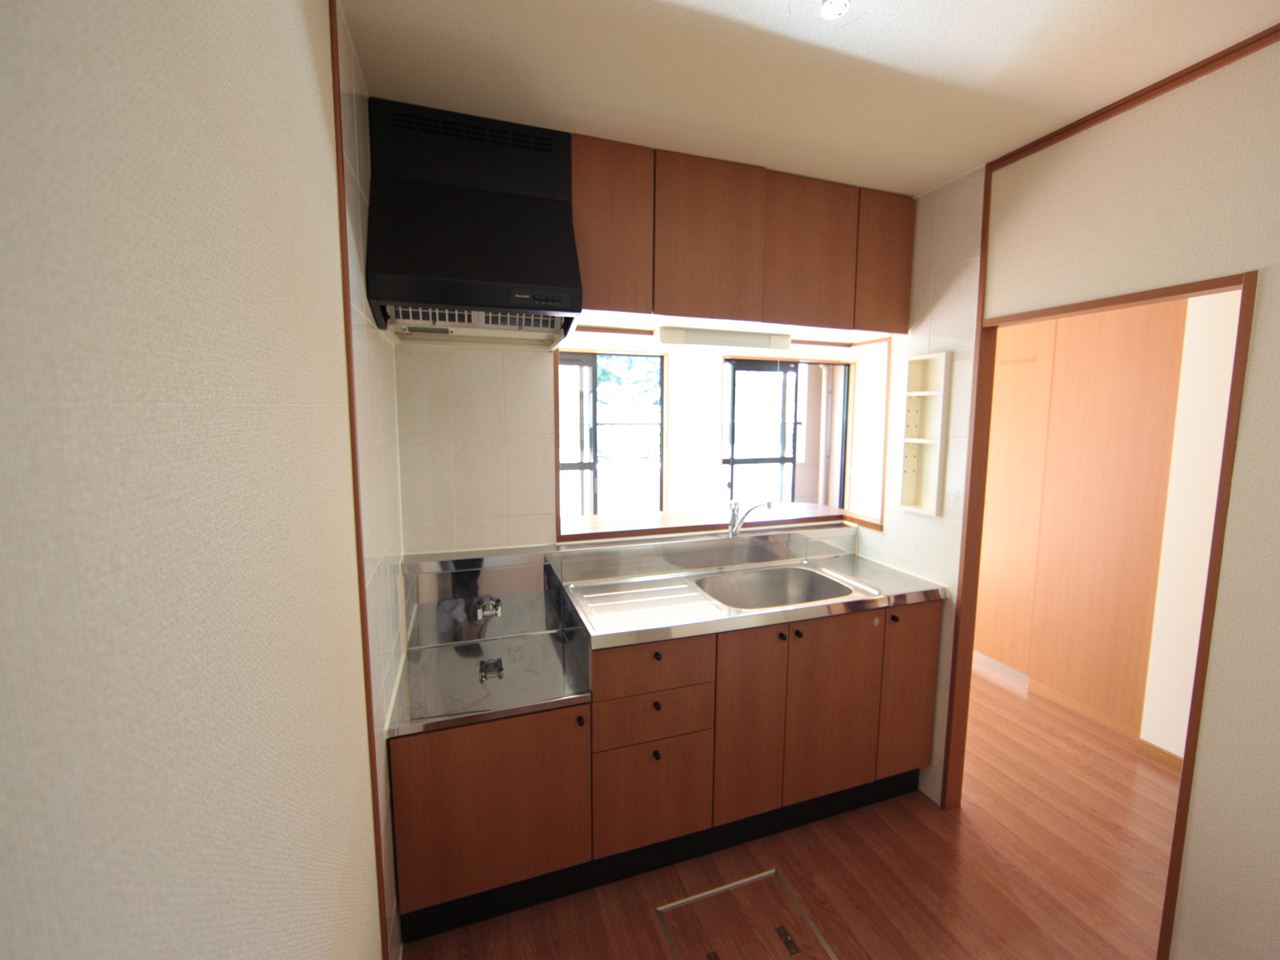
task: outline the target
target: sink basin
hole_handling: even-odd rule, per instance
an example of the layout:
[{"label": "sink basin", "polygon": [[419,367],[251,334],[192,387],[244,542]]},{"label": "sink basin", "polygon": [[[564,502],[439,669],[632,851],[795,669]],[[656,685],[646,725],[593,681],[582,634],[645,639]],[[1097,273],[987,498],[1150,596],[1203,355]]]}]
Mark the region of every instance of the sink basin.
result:
[{"label": "sink basin", "polygon": [[846,597],[856,594],[871,595],[805,567],[775,567],[771,568],[738,570],[712,574],[695,579],[695,584],[709,596],[727,606],[739,609],[760,609],[804,604]]}]

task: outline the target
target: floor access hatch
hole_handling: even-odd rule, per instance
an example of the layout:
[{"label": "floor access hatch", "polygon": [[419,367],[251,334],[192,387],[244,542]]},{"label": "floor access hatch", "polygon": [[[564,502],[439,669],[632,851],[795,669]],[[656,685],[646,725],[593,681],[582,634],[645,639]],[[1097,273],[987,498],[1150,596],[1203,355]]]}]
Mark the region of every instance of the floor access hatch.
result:
[{"label": "floor access hatch", "polygon": [[825,940],[813,924],[791,887],[774,868],[759,874],[659,907],[657,913],[673,960],[816,960],[837,960]]}]

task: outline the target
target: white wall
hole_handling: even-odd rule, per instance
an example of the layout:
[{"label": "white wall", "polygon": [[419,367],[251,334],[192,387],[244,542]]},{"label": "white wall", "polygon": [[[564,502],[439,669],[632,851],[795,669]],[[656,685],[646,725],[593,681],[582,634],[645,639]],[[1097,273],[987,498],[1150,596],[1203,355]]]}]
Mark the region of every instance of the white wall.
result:
[{"label": "white wall", "polygon": [[1240,302],[1238,290],[1192,298],[1188,302],[1153,623],[1140,736],[1144,740],[1180,757],[1184,751],[1207,578]]},{"label": "white wall", "polygon": [[6,3],[0,41],[0,86],[5,133],[0,142],[0,310],[6,342],[0,356],[0,728],[0,953],[7,957],[374,958],[380,954],[357,591],[340,275],[328,17],[323,3],[40,3]]},{"label": "white wall", "polygon": [[[860,554],[943,584],[953,599],[958,583],[970,415],[983,183],[983,173],[978,171],[918,199],[910,333],[893,337],[884,532],[863,529],[860,535]],[[907,361],[910,356],[949,350],[952,368],[943,514],[936,518],[903,510],[900,504]],[[934,762],[921,773],[921,790],[939,801],[954,621],[954,599],[945,604],[934,743]]]},{"label": "white wall", "polygon": [[545,345],[451,345],[405,342],[397,349],[396,368],[404,548],[406,554],[544,544],[555,540],[555,460],[553,434],[552,353]]},{"label": "white wall", "polygon": [[1280,697],[1280,647],[1276,641],[1280,599],[1274,580],[1280,560],[1280,513],[1275,507],[1280,486],[1280,379],[1273,374],[1280,361],[1280,163],[1275,162],[1280,126],[1280,45],[1274,45],[996,172],[992,185],[987,310],[991,316],[1109,296],[1257,269],[1259,274],[1252,336],[1192,794],[1172,957],[1226,960],[1274,955],[1280,942],[1280,834],[1274,798],[1280,793]]},{"label": "white wall", "polygon": [[406,649],[403,579],[400,570],[402,535],[397,434],[394,336],[375,327],[365,288],[364,273],[370,163],[367,105],[368,92],[341,3],[338,8],[340,82],[342,110],[348,265],[352,335],[358,470],[363,541],[368,651],[375,736],[375,758],[384,892],[390,957],[396,957],[400,948],[395,879],[386,736],[394,710]]}]

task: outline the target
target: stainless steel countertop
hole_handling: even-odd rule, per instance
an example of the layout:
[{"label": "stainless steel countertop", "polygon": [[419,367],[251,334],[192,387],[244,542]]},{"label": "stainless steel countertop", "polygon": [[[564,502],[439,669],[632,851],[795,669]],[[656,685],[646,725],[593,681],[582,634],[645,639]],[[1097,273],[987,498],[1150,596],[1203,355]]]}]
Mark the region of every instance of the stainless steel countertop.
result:
[{"label": "stainless steel countertop", "polygon": [[[396,714],[387,735],[401,736],[591,702],[588,681],[590,650],[751,628],[946,598],[944,587],[852,554],[854,532],[837,525],[762,532],[733,539],[718,536],[654,538],[638,543],[565,551],[509,552],[459,562],[420,557],[406,567],[407,598],[413,606],[414,638],[399,684]],[[772,567],[807,568],[843,583],[850,592],[835,599],[748,610],[734,608],[704,593],[694,581],[713,573],[763,570]],[[467,622],[457,629],[458,597],[478,592],[502,596],[507,615],[482,635]],[[508,673],[486,683],[476,674],[482,658],[501,657]]]},{"label": "stainless steel countertop", "polygon": [[[848,555],[801,561],[785,560],[758,566],[802,566],[849,583],[853,596],[763,609],[742,610],[723,604],[699,590],[692,582],[700,577],[726,568],[708,568],[658,576],[574,581],[566,584],[566,592],[590,635],[592,650],[737,630],[946,598],[944,587],[867,559]],[[592,600],[607,593],[613,597],[636,596],[634,603],[603,605]]]}]

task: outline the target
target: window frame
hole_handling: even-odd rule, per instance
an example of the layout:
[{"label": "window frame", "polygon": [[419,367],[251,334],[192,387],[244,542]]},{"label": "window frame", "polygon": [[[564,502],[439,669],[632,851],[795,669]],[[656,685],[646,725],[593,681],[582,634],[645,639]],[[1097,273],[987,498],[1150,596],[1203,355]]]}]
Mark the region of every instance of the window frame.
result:
[{"label": "window frame", "polygon": [[[780,469],[790,464],[791,468],[790,501],[794,502],[797,458],[798,408],[799,361],[726,358],[725,362],[729,369],[729,394],[728,425],[729,443],[728,456],[722,457],[721,464],[729,467],[728,491],[730,502],[737,499],[734,488],[735,467],[739,465],[779,464]],[[739,371],[758,372],[776,372],[784,375],[783,385],[780,394],[780,457],[739,458],[734,456],[736,444],[737,404],[737,375]],[[791,455],[787,457],[787,401],[785,376],[788,372],[795,374],[792,386],[792,412],[790,445]]]},{"label": "window frame", "polygon": [[[599,491],[598,472],[599,457],[598,450],[598,356],[640,357],[659,360],[658,511],[665,510],[667,385],[667,354],[620,350],[557,350],[553,352],[555,376],[556,516],[558,532],[561,518],[560,480],[563,470],[590,471],[592,478],[592,511],[586,516],[598,516]],[[588,431],[590,460],[567,463],[560,462],[560,444],[561,422],[559,403],[560,393],[559,378],[561,364],[591,369],[592,394],[591,399],[591,424]]]}]

